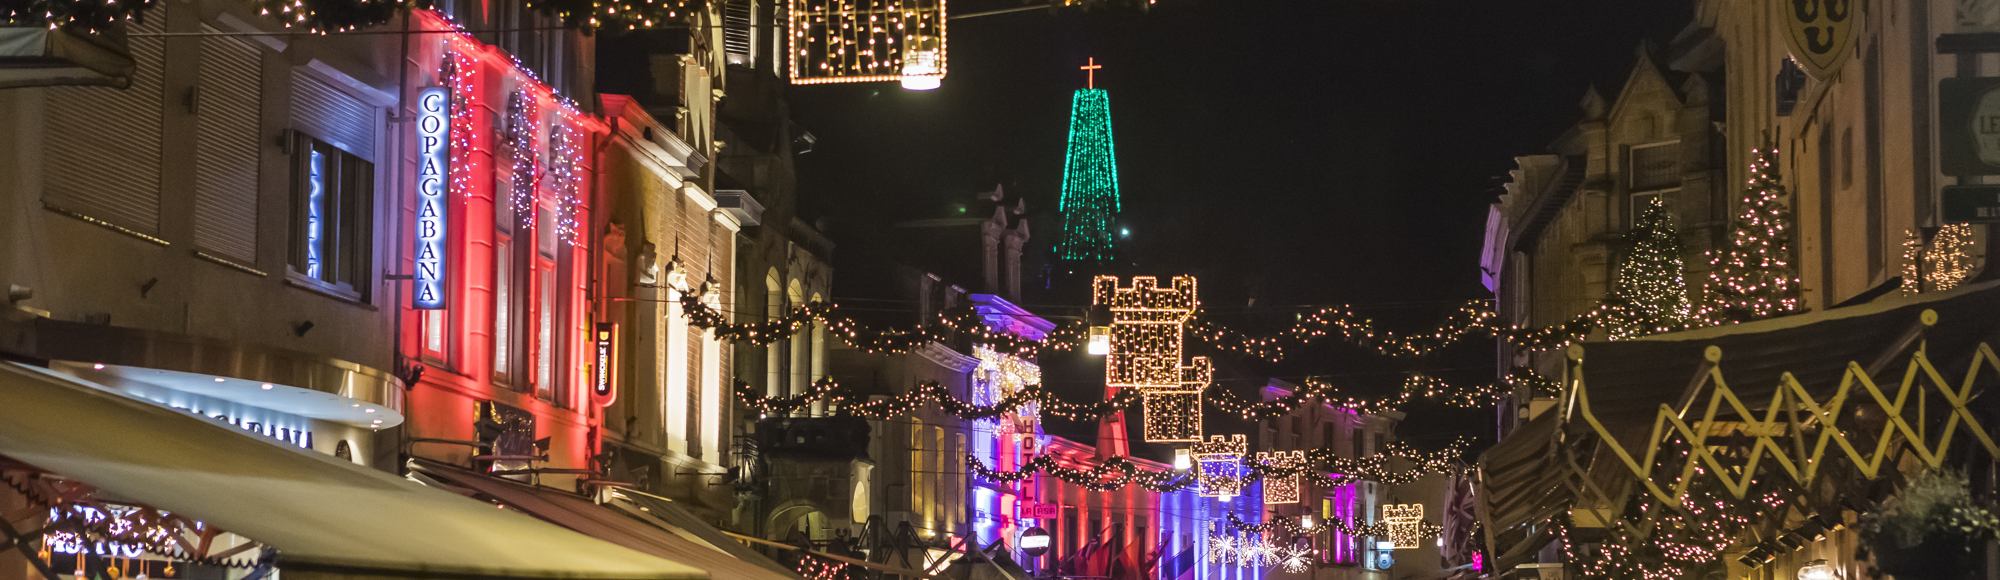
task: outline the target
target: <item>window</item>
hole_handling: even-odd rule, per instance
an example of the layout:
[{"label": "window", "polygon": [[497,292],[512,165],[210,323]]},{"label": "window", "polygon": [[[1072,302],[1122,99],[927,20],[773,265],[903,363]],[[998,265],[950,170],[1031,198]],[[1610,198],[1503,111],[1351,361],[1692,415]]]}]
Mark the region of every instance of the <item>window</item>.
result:
[{"label": "window", "polygon": [[293,280],[358,301],[368,301],[371,233],[369,221],[374,169],[372,163],[301,132],[295,132],[294,153],[294,173],[290,263]]},{"label": "window", "polygon": [[1647,209],[1652,204],[1661,200],[1660,196],[1658,192],[1649,192],[1645,193],[1639,193],[1631,195],[1630,212],[1630,221],[1627,223],[1636,226]]},{"label": "window", "polygon": [[1679,140],[1633,146],[1630,150],[1630,157],[1627,169],[1630,179],[1630,190],[1635,191],[1647,191],[1676,188],[1681,184]]}]

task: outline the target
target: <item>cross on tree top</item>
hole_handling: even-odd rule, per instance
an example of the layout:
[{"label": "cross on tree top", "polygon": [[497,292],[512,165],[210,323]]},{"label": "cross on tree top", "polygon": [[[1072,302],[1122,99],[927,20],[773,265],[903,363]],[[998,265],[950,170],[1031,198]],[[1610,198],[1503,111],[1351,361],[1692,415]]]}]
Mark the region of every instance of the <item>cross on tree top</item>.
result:
[{"label": "cross on tree top", "polygon": [[1103,68],[1102,65],[1096,65],[1094,61],[1094,57],[1091,57],[1088,64],[1079,68],[1087,71],[1087,88],[1094,89],[1094,74],[1097,69]]}]

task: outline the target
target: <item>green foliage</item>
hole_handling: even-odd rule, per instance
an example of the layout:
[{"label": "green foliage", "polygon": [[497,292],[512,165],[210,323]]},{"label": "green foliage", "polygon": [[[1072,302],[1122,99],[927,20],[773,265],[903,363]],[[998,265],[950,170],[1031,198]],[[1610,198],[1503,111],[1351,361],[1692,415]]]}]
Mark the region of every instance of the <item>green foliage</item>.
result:
[{"label": "green foliage", "polygon": [[1623,338],[1676,330],[1685,326],[1691,314],[1680,239],[1672,224],[1671,214],[1656,195],[1647,199],[1635,226],[1625,236],[1625,257],[1619,268],[1612,302],[1626,309],[1622,321],[1612,332],[1614,337]]},{"label": "green foliage", "polygon": [[1908,549],[1934,539],[1941,539],[1964,545],[1968,550],[1975,543],[2000,537],[2000,515],[1990,503],[1975,500],[1971,495],[1966,477],[1951,469],[1931,469],[1915,475],[1889,500],[1887,509],[1863,516],[1861,528],[1863,538],[1869,542]]},{"label": "green foliage", "polygon": [[1059,257],[1069,261],[1103,261],[1111,259],[1114,247],[1113,228],[1115,216],[1121,210],[1118,190],[1108,93],[1101,89],[1082,89],[1075,92],[1060,209],[1063,221],[1063,233],[1056,249]]}]

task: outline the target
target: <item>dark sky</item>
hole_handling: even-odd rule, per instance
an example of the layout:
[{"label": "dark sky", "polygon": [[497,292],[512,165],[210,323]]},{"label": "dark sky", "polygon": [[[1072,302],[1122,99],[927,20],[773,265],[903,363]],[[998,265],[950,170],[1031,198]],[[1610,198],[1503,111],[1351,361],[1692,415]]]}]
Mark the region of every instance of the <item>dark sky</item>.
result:
[{"label": "dark sky", "polygon": [[[1085,83],[1079,66],[1093,56],[1102,66],[1096,84],[1110,92],[1125,224],[1133,233],[1123,252],[1138,273],[1199,275],[1204,304],[1216,319],[1250,329],[1278,327],[1303,305],[1351,304],[1405,332],[1433,327],[1459,301],[1484,297],[1477,263],[1486,212],[1514,155],[1535,154],[1577,118],[1577,103],[1589,84],[1614,93],[1631,67],[1642,38],[1665,42],[1691,18],[1688,0],[1160,0],[1152,10],[1034,11],[951,21],[949,74],[940,90],[910,93],[891,83],[795,86],[788,93],[796,122],[819,137],[816,149],[798,160],[803,216],[827,218],[836,243],[883,235],[893,220],[943,216],[943,208],[1000,183],[1038,212],[1052,212],[1059,196],[1071,92]],[[1225,375],[1240,378],[1334,373],[1385,391],[1407,367],[1331,348],[1276,367],[1224,360]],[[1489,342],[1419,365],[1475,380],[1492,380]],[[1021,5],[1017,0],[956,0],[949,6],[959,14]],[[1088,295],[1043,298],[1057,304],[1088,304]],[[1412,416],[1412,429],[1435,430],[1429,423]],[[1034,232],[1045,243],[1056,233],[1046,229]]]}]

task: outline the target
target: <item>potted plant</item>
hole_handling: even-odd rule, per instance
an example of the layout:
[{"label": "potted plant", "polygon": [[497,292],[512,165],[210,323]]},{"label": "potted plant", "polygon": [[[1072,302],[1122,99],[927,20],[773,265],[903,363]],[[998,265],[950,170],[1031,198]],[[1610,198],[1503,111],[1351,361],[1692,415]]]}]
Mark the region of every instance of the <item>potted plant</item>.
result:
[{"label": "potted plant", "polygon": [[1873,551],[1877,568],[1898,578],[1913,579],[1945,579],[1966,576],[1973,564],[1973,549],[2000,535],[2000,515],[1990,503],[1974,500],[1963,475],[1948,469],[1932,469],[1916,474],[1875,513],[1864,515],[1860,526],[1863,539]]}]

